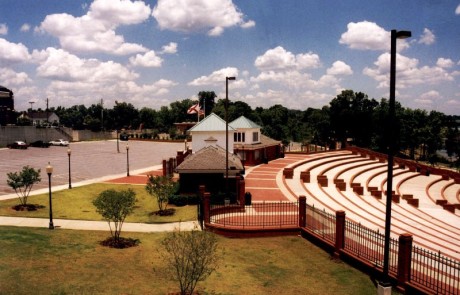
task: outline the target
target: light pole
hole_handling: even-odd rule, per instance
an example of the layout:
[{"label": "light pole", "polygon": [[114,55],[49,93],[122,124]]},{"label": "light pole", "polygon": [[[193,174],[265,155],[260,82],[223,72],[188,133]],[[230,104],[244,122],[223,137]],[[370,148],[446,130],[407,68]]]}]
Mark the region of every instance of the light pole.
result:
[{"label": "light pole", "polygon": [[225,112],[226,132],[226,198],[230,197],[229,196],[228,174],[228,152],[229,148],[228,146],[229,142],[228,137],[228,106],[229,102],[228,95],[228,81],[231,80],[236,80],[236,78],[234,77],[226,77],[226,91],[225,108]]},{"label": "light pole", "polygon": [[388,137],[388,159],[386,199],[385,235],[383,270],[383,281],[379,284],[383,287],[388,287],[388,294],[391,294],[391,284],[389,276],[390,233],[391,225],[392,188],[393,184],[393,156],[395,147],[394,146],[394,137],[395,105],[396,68],[396,39],[403,39],[411,37],[411,31],[401,31],[391,30],[391,48],[390,71],[390,89],[388,125],[389,130]]},{"label": "light pole", "polygon": [[54,229],[53,219],[52,208],[52,201],[51,182],[51,176],[53,171],[53,167],[52,167],[49,162],[48,165],[46,167],[46,172],[48,176],[49,184],[49,224],[49,229]]},{"label": "light pole", "polygon": [[119,131],[117,128],[116,132],[117,142],[117,153],[120,153],[119,146]]},{"label": "light pole", "polygon": [[68,158],[68,167],[69,171],[68,169],[69,184],[68,188],[71,189],[72,189],[71,180],[71,151],[70,146],[67,150]]},{"label": "light pole", "polygon": [[129,146],[130,145],[126,144],[127,160],[127,176],[130,176],[129,169]]}]

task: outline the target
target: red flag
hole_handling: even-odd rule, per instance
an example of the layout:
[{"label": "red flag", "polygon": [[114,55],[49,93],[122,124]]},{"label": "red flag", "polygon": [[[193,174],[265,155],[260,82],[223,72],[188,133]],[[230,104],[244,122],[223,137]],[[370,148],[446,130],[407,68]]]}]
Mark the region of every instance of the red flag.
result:
[{"label": "red flag", "polygon": [[201,109],[199,105],[199,103],[198,103],[194,105],[193,105],[187,110],[187,114],[192,114],[199,113]]}]

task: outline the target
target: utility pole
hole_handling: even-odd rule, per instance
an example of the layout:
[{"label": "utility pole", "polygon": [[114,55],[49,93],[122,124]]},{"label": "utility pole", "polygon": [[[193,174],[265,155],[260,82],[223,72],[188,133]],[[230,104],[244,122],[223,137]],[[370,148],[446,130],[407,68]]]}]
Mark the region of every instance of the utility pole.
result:
[{"label": "utility pole", "polygon": [[101,131],[105,130],[104,129],[103,124],[103,100],[101,97]]},{"label": "utility pole", "polygon": [[48,113],[49,109],[49,100],[50,99],[46,98],[46,117],[47,115],[46,120],[48,124],[49,122],[49,111]]}]

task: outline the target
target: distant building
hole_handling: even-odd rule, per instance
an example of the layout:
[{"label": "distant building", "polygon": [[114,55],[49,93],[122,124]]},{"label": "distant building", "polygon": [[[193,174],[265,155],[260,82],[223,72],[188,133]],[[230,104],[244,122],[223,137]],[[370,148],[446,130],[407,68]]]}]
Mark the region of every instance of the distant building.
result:
[{"label": "distant building", "polygon": [[59,118],[54,112],[40,111],[32,111],[27,114],[28,119],[31,121],[33,126],[47,125],[50,124],[55,125],[59,125]]},{"label": "distant building", "polygon": [[225,178],[227,172],[226,145],[226,122],[214,113],[212,113],[194,126],[188,130],[192,138],[192,145],[193,153],[187,156],[175,169],[179,174],[180,187],[182,192],[197,192],[199,185],[205,185],[208,191],[215,192],[222,192],[228,183],[230,192],[239,192],[239,181],[244,173],[244,165],[255,165],[267,162],[283,156],[283,148],[280,141],[274,140],[261,134],[260,126],[248,119],[242,116],[228,124],[228,182]]},{"label": "distant building", "polygon": [[14,95],[12,91],[6,88],[7,87],[0,86],[0,125],[4,126],[10,124],[15,124],[16,118],[14,108]]},{"label": "distant building", "polygon": [[262,134],[261,133],[261,127],[246,117],[242,116],[235,120],[229,123],[229,124],[235,131],[233,135],[233,152],[239,155],[245,166],[249,166],[261,164],[284,156],[283,147],[281,141],[274,140]]}]

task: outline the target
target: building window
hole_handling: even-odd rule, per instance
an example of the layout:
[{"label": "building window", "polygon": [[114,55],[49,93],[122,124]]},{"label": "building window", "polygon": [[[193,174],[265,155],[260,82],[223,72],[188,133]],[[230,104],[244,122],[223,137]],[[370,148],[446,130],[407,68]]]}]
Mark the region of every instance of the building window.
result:
[{"label": "building window", "polygon": [[245,142],[245,133],[243,132],[235,132],[234,135],[234,142]]},{"label": "building window", "polygon": [[253,142],[259,142],[259,133],[257,132],[253,132]]}]

